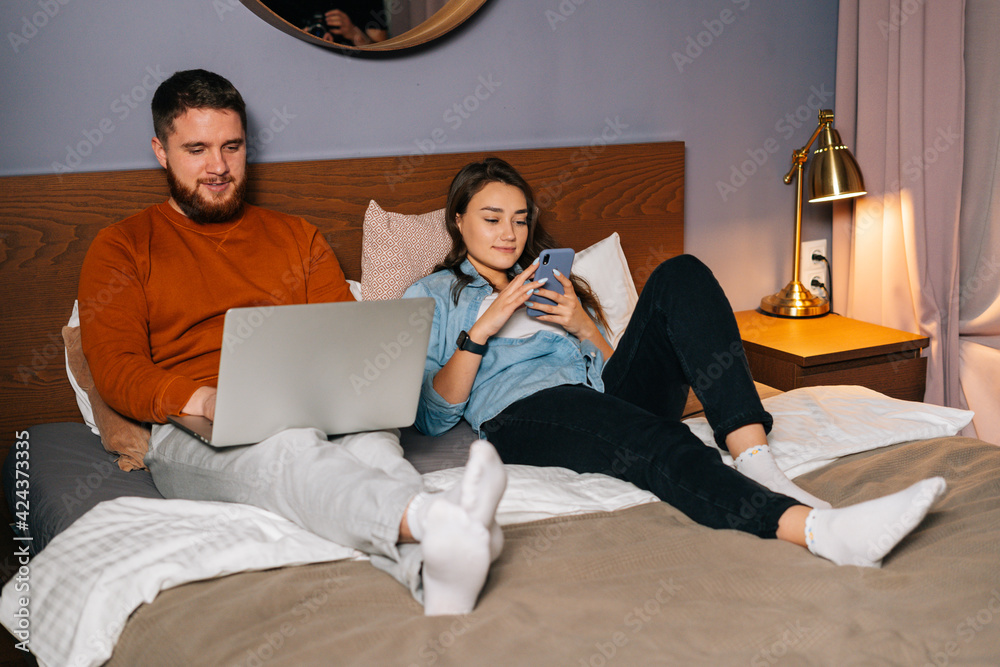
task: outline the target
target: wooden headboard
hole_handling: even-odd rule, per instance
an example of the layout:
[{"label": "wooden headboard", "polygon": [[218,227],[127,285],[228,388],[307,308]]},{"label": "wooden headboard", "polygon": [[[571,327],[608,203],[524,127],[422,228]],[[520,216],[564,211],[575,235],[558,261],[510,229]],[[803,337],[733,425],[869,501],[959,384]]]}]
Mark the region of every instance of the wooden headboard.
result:
[{"label": "wooden headboard", "polygon": [[[450,180],[464,164],[498,154],[516,167],[535,188],[543,223],[561,245],[582,249],[617,230],[639,290],[654,267],[666,259],[682,252],[684,209],[684,145],[680,142],[653,143],[265,164],[252,166],[249,198],[255,204],[303,217],[319,227],[333,248],[348,278],[359,280],[363,215],[371,198],[388,210],[418,214],[442,207]],[[61,329],[71,315],[81,265],[89,244],[100,229],[167,198],[163,172],[154,170],[6,177],[0,179],[0,273],[2,345],[0,365],[0,461],[14,440],[16,432],[38,423],[81,420],[65,371]]]}]

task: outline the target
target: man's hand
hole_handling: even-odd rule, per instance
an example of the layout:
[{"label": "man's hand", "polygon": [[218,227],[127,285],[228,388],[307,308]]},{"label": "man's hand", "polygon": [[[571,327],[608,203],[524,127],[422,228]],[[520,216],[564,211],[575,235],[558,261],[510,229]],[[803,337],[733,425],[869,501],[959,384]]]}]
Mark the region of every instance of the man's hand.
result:
[{"label": "man's hand", "polygon": [[203,416],[214,422],[214,415],[217,391],[216,388],[203,386],[197,389],[182,409],[183,413],[192,415]]}]

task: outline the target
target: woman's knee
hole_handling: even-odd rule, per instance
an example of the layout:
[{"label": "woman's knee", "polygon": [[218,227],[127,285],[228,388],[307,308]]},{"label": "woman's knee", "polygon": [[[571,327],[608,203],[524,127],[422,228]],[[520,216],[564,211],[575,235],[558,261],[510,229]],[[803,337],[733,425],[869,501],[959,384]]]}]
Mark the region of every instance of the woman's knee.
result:
[{"label": "woman's knee", "polygon": [[651,274],[650,281],[662,282],[674,285],[700,281],[707,279],[714,281],[714,276],[709,268],[698,258],[689,254],[682,254],[664,261]]},{"label": "woman's knee", "polygon": [[722,290],[710,269],[700,260],[692,255],[685,254],[674,257],[663,262],[654,270],[643,289],[643,294],[647,294],[663,307],[668,303],[676,301],[680,304],[688,304],[692,299],[697,302]]}]

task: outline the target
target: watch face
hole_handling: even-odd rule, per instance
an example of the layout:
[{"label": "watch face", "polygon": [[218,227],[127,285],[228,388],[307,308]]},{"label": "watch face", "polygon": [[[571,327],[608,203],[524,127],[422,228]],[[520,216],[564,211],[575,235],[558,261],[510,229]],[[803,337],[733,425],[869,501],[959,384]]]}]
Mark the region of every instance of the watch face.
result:
[{"label": "watch face", "polygon": [[457,341],[457,348],[460,350],[472,352],[472,353],[481,355],[485,354],[487,347],[486,345],[480,345],[471,340],[467,331],[461,331]]}]

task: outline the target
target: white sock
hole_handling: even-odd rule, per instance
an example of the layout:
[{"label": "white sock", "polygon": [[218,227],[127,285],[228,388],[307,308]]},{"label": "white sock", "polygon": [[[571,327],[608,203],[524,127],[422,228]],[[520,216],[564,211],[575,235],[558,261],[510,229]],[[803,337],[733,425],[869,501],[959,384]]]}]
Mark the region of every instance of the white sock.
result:
[{"label": "white sock", "polygon": [[507,481],[506,469],[494,447],[485,440],[477,440],[471,444],[468,459],[463,476],[460,482],[444,492],[447,499],[466,510],[472,517],[480,521],[490,532],[490,546],[491,560],[495,560],[501,553],[504,540],[502,531],[495,519],[496,510],[505,490]]},{"label": "white sock", "polygon": [[490,565],[490,535],[486,528],[462,508],[444,499],[429,504],[425,518],[425,531],[421,545],[423,556],[422,578],[423,582],[425,615],[465,614],[472,611],[486,579]]},{"label": "white sock", "polygon": [[839,565],[853,565],[869,567],[880,567],[881,561],[893,548],[921,522],[935,502],[946,492],[946,481],[940,477],[932,477],[919,482],[900,492],[840,509],[813,509],[806,519],[805,533],[807,545],[810,551]]},{"label": "white sock", "polygon": [[773,491],[795,499],[809,507],[819,509],[830,509],[831,505],[807,492],[791,481],[778,467],[768,445],[764,444],[747,449],[735,459],[735,467],[740,473]]}]

